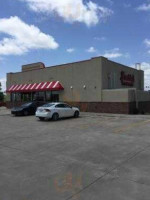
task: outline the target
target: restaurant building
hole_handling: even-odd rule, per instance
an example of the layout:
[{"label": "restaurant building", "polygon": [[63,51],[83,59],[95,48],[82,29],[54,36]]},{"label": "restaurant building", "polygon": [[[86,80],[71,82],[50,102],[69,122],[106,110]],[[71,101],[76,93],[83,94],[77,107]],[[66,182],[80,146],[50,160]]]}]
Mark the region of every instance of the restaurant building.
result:
[{"label": "restaurant building", "polygon": [[81,111],[111,113],[122,113],[126,114],[135,113],[138,111],[142,113],[150,112],[150,93],[145,91],[144,90],[144,72],[140,69],[136,69],[111,61],[104,57],[96,57],[89,60],[59,65],[57,66],[45,67],[44,63],[36,63],[22,66],[22,71],[20,72],[7,74],[7,87],[8,101],[7,103],[8,107],[24,103],[24,102],[36,100],[36,101],[51,102],[57,101],[66,102],[79,107]]}]

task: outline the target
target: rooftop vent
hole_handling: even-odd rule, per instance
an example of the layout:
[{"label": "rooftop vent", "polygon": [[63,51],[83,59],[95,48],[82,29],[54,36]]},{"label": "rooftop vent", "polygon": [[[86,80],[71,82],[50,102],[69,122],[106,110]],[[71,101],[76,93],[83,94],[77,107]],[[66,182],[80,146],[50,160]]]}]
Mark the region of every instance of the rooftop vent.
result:
[{"label": "rooftop vent", "polygon": [[141,70],[141,63],[136,63],[135,65],[135,69],[140,70]]}]

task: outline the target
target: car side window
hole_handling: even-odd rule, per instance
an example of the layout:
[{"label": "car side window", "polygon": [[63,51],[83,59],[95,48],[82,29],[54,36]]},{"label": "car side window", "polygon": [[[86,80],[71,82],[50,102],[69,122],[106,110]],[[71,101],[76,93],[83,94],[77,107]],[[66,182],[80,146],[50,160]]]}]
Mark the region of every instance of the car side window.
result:
[{"label": "car side window", "polygon": [[65,105],[63,104],[59,104],[54,107],[56,108],[65,108]]},{"label": "car side window", "polygon": [[70,108],[72,107],[66,104],[64,104],[65,108]]}]

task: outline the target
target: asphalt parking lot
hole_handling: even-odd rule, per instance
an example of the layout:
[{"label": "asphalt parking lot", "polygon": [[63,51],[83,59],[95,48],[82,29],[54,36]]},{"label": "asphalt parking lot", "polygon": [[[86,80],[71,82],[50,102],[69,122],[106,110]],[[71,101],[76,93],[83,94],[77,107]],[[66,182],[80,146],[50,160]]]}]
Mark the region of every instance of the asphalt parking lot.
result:
[{"label": "asphalt parking lot", "polygon": [[77,119],[66,119],[55,122],[49,121],[42,122],[37,120],[34,116],[24,117],[12,117],[9,113],[0,113],[0,200],[83,200],[150,200],[150,116],[146,115],[139,115],[135,116],[86,113],[81,113],[81,117]]}]

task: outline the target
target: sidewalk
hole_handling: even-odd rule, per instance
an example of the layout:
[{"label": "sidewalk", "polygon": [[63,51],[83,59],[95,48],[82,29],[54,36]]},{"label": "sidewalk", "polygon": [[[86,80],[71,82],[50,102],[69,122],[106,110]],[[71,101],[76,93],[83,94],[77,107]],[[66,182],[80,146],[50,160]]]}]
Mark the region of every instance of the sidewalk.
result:
[{"label": "sidewalk", "polygon": [[118,118],[130,118],[132,119],[133,117],[137,119],[142,117],[144,120],[145,118],[148,119],[150,118],[150,114],[141,115],[139,114],[132,115],[130,114],[119,114],[105,113],[100,113],[86,112],[81,112],[81,116],[92,117],[106,117],[110,118],[108,117],[113,118],[111,117]]},{"label": "sidewalk", "polygon": [[0,107],[0,116],[6,115],[10,115],[11,113],[10,109],[8,109],[5,107]]}]

